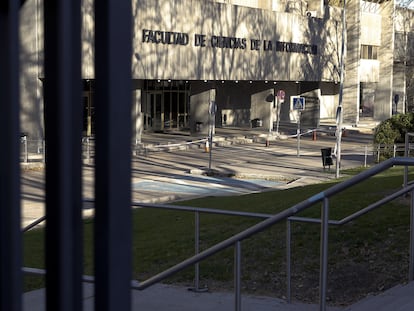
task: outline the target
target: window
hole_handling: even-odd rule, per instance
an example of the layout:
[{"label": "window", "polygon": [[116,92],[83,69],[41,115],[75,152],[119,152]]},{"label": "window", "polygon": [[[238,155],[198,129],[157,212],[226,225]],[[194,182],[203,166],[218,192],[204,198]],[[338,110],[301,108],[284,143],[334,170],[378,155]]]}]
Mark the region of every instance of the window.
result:
[{"label": "window", "polygon": [[378,46],[366,45],[361,45],[361,59],[378,59]]}]

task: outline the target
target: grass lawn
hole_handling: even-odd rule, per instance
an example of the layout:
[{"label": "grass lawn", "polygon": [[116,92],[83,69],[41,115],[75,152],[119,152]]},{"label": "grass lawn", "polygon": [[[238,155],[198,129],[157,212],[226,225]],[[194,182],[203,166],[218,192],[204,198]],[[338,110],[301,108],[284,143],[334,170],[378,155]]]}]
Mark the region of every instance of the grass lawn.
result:
[{"label": "grass lawn", "polygon": [[[329,237],[329,255],[328,298],[333,305],[345,305],[358,300],[368,294],[377,292],[407,280],[408,268],[409,222],[409,198],[401,198],[341,227],[330,226]],[[134,277],[141,281],[194,254],[194,213],[149,209],[133,210],[133,251]],[[242,243],[242,284],[244,293],[263,294],[282,298],[286,295],[286,223],[282,222]],[[313,224],[295,223],[292,228],[292,292],[294,299],[309,302],[318,302],[319,254],[319,225]],[[231,197],[210,197],[175,203],[179,205],[265,213],[277,213],[333,185],[335,181],[310,186]],[[395,168],[351,188],[330,200],[330,219],[339,219],[374,202],[402,185],[402,168]],[[200,219],[200,244],[202,250],[260,221],[256,219],[206,214],[201,214]],[[201,286],[207,285],[211,290],[233,290],[233,249],[231,248],[208,259],[200,264]],[[24,266],[43,268],[43,228],[24,233]],[[85,220],[85,274],[93,274],[93,254],[92,250],[93,220]],[[166,281],[191,286],[194,275],[193,268],[181,272]],[[42,278],[28,275],[25,279],[26,290],[43,286]],[[299,216],[319,217],[321,204],[317,204]],[[355,174],[358,170],[345,172],[350,175]]]}]

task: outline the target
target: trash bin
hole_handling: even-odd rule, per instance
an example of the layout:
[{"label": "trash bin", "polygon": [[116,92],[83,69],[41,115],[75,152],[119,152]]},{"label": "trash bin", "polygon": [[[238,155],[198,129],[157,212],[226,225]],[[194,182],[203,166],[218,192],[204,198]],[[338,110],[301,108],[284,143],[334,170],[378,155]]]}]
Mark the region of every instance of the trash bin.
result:
[{"label": "trash bin", "polygon": [[251,123],[253,128],[258,127],[262,127],[263,125],[263,121],[261,119],[257,118],[256,118],[252,120],[251,119]]},{"label": "trash bin", "polygon": [[331,165],[333,165],[332,154],[331,156],[332,150],[332,148],[322,148],[321,150],[322,162],[324,170],[327,165],[330,168]]}]

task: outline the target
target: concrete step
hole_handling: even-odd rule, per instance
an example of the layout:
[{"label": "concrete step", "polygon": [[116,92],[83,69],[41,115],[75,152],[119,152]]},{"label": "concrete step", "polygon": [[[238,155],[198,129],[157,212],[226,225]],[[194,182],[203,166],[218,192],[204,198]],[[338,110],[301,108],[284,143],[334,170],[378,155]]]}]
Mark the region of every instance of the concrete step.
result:
[{"label": "concrete step", "polygon": [[[201,139],[195,138],[194,140],[182,141],[177,141],[173,143],[165,142],[155,143],[150,143],[142,144],[135,149],[136,154],[144,154],[150,152],[164,151],[183,150],[202,148],[205,148],[206,142],[205,138]],[[213,136],[213,146],[226,146],[238,144],[249,144],[254,142],[254,138],[249,138],[245,136],[231,136],[227,137],[223,136]]]}]

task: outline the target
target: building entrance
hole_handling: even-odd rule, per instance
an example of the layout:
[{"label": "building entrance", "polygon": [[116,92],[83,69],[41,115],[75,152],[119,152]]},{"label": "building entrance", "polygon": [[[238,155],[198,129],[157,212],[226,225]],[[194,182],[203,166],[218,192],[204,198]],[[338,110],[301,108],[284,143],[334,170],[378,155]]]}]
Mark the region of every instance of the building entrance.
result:
[{"label": "building entrance", "polygon": [[[157,131],[180,130],[189,128],[189,100],[190,88],[189,83],[182,81],[145,81],[145,87],[142,93],[142,111],[144,118],[144,130]],[[95,130],[94,80],[83,80],[83,136],[94,136]]]},{"label": "building entrance", "polygon": [[144,129],[147,130],[157,131],[176,130],[182,130],[188,128],[189,116],[189,84],[182,81],[160,81],[146,81],[145,86],[142,109],[144,117]]},{"label": "building entrance", "polygon": [[369,118],[373,118],[374,114],[376,86],[374,83],[361,83],[360,86],[360,108],[359,115],[360,119]]}]

